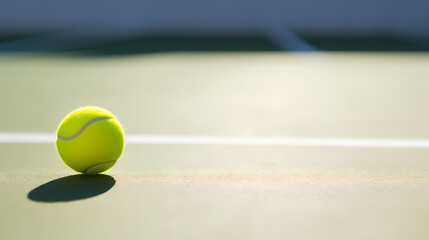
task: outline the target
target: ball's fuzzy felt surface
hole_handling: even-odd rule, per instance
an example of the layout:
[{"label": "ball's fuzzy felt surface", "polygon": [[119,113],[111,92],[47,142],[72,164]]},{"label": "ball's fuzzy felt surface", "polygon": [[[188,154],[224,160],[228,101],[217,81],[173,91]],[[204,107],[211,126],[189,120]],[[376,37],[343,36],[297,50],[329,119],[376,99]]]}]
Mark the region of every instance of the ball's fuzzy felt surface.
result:
[{"label": "ball's fuzzy felt surface", "polygon": [[56,144],[59,154],[66,165],[78,172],[88,174],[96,174],[107,170],[113,166],[121,155],[124,147],[124,132],[119,122],[114,115],[107,110],[102,108],[90,106],[78,109],[72,112],[63,119],[57,130],[57,139]]}]

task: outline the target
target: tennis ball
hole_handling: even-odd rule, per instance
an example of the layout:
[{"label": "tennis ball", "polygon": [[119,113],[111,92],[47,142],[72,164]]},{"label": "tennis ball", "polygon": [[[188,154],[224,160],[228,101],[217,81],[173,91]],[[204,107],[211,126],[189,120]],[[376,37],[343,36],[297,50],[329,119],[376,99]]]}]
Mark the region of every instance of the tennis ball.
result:
[{"label": "tennis ball", "polygon": [[60,156],[66,165],[78,172],[86,174],[96,174],[107,170],[114,166],[117,160],[121,156],[124,146],[124,133],[120,124],[113,114],[105,109],[90,106],[78,109],[72,112],[64,118],[58,128],[56,145]]}]

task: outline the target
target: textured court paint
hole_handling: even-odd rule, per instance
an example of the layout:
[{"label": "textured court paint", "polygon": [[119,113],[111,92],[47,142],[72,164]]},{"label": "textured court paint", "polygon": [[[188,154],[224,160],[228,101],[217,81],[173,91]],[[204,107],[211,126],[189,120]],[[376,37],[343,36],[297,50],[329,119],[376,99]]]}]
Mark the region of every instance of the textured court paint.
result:
[{"label": "textured court paint", "polygon": [[[261,138],[255,137],[251,138],[241,137],[225,137],[203,136],[184,136],[162,135],[150,135],[128,134],[125,140],[127,144],[177,144],[200,145],[241,145],[245,146],[249,145],[274,146],[309,146],[332,147],[357,147],[380,148],[429,148],[429,139],[375,139],[353,138],[335,138],[285,137]],[[55,134],[45,133],[6,132],[0,133],[0,143],[54,143],[56,140]]]},{"label": "textured court paint", "polygon": [[423,176],[403,175],[359,174],[348,174],[308,173],[299,174],[285,173],[281,174],[277,173],[215,173],[211,174],[191,173],[187,174],[181,173],[164,174],[160,173],[154,173],[135,176],[117,176],[121,181],[157,183],[180,184],[210,184],[234,186],[250,185],[269,186],[294,185],[358,185],[362,184],[369,185],[388,185],[411,184],[423,183],[427,182],[427,177]]}]

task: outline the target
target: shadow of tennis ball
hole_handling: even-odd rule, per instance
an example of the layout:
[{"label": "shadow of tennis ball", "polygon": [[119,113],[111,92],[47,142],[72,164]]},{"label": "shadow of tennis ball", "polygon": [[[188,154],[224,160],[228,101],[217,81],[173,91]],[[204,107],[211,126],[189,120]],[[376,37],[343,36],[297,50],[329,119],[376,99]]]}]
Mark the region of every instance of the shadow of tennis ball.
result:
[{"label": "shadow of tennis ball", "polygon": [[81,174],[59,178],[51,181],[39,186],[28,193],[28,199],[39,202],[62,202],[86,199],[100,195],[108,191],[114,186],[116,182],[114,178],[110,176],[101,174],[97,175],[79,175]]}]

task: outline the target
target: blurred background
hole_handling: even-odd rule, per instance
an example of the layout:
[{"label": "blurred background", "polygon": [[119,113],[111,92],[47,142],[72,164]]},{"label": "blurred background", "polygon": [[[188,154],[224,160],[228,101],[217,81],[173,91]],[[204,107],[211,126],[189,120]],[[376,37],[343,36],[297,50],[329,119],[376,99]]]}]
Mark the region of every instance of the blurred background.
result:
[{"label": "blurred background", "polygon": [[290,0],[286,1],[276,0],[186,0],[182,1],[168,0],[147,0],[143,1],[131,0],[114,1],[110,0],[84,0],[66,1],[42,0],[38,1],[2,0],[0,4],[0,52],[7,53],[66,51],[91,56],[98,56],[163,52],[168,51],[425,51],[429,50],[429,2],[422,0],[369,0],[353,1],[331,0]]},{"label": "blurred background", "polygon": [[[402,239],[426,240],[428,235],[429,209],[429,1],[419,0],[210,0],[0,0],[0,239],[81,239],[83,235],[88,239],[342,239]],[[127,143],[123,154],[98,187],[92,188],[62,162],[55,146],[56,130],[61,120],[74,109],[89,105],[104,107],[116,115],[123,126]]]}]

